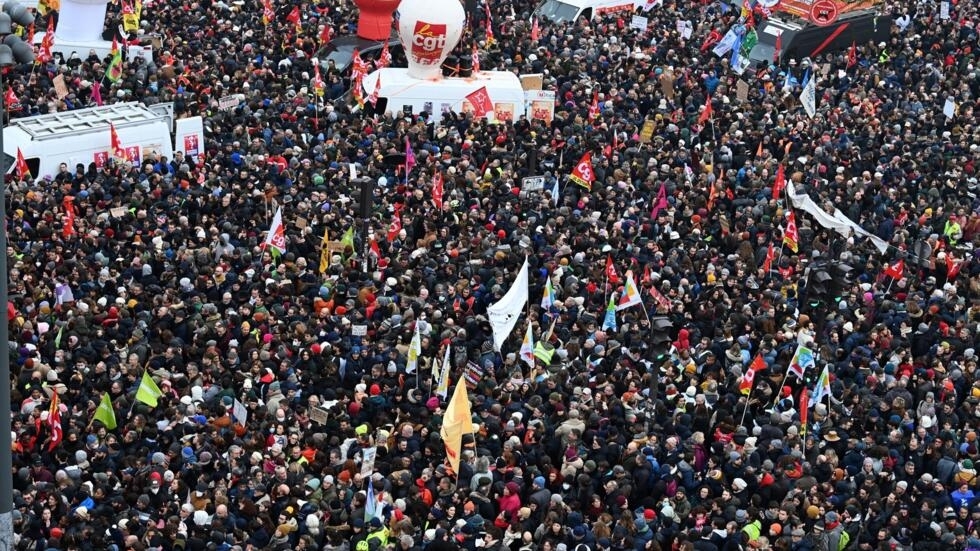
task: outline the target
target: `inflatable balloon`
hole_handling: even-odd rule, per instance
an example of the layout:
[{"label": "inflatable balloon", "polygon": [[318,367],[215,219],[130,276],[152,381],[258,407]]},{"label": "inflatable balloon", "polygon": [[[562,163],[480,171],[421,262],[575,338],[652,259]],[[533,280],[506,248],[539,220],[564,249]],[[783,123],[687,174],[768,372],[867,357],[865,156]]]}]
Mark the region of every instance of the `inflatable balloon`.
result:
[{"label": "inflatable balloon", "polygon": [[465,11],[459,0],[403,0],[399,6],[397,14],[399,35],[408,59],[408,76],[419,79],[437,79],[442,77],[441,65],[460,40],[465,22]]},{"label": "inflatable balloon", "polygon": [[359,37],[371,40],[387,40],[391,35],[392,23],[393,19],[392,14],[399,4],[399,0],[354,0],[359,10],[359,17],[357,31]]}]

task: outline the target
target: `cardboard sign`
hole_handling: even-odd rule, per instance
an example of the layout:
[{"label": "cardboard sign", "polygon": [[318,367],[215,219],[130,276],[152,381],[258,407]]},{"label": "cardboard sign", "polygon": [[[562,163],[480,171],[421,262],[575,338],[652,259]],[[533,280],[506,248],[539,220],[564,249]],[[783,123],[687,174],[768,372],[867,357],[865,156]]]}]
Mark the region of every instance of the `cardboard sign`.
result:
[{"label": "cardboard sign", "polygon": [[366,336],[368,327],[369,326],[361,324],[362,325],[352,325],[351,332],[352,336]]},{"label": "cardboard sign", "polygon": [[666,69],[660,77],[660,84],[665,97],[669,102],[673,100],[675,93],[673,84],[675,79],[672,71]]},{"label": "cardboard sign", "polygon": [[945,1],[940,4],[940,20],[950,20],[950,2]]},{"label": "cardboard sign", "polygon": [[123,218],[127,214],[128,210],[126,207],[117,207],[110,209],[110,215],[114,218]]},{"label": "cardboard sign", "polygon": [[313,407],[315,408],[311,408],[309,415],[312,422],[314,422],[323,425],[328,421],[329,416],[329,412],[327,410],[317,407]]},{"label": "cardboard sign", "polygon": [[520,75],[521,84],[524,91],[538,91],[543,89],[543,74],[526,74],[524,75]]},{"label": "cardboard sign", "polygon": [[528,192],[535,191],[540,191],[544,189],[545,181],[545,177],[541,176],[523,177],[522,184],[522,191]]},{"label": "cardboard sign", "polygon": [[647,17],[639,15],[633,15],[631,20],[630,27],[631,29],[635,29],[640,31],[644,31],[648,28],[649,21]]},{"label": "cardboard sign", "polygon": [[748,101],[749,89],[749,85],[743,80],[739,79],[736,84],[737,94],[737,101],[744,102]]},{"label": "cardboard sign", "polygon": [[61,74],[59,74],[52,80],[58,99],[63,99],[69,95],[69,91],[65,82],[65,77]]}]

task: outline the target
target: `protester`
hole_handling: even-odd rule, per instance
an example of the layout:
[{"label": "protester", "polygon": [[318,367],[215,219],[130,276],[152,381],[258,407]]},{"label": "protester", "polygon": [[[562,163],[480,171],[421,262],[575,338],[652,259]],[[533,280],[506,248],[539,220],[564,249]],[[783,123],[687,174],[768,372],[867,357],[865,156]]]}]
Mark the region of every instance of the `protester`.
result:
[{"label": "protester", "polygon": [[[541,19],[532,39],[529,2],[480,4],[469,21],[485,69],[540,73],[557,98],[554,120],[495,125],[460,114],[366,114],[341,98],[347,76],[326,67],[327,95],[313,95],[314,59],[325,26],[333,37],[355,33],[356,9],[351,3],[281,4],[267,26],[259,2],[144,3],[140,30],[126,41],[159,37],[152,61],[128,62],[118,83],[102,79],[109,59],[75,57],[9,71],[11,118],[94,106],[93,82],[105,101],[174,102],[177,116],[205,115],[204,154],[26,176],[7,183],[16,548],[39,550],[421,549],[602,550],[612,549],[783,550],[980,549],[976,470],[980,383],[976,370],[980,268],[971,255],[978,236],[977,6],[963,1],[949,5],[885,3],[878,23],[893,27],[889,41],[771,65],[737,74],[710,46],[740,20],[739,9],[717,2],[654,4],[643,32],[623,13],[556,25]],[[531,303],[499,352],[486,309],[506,295],[527,257]],[[474,427],[453,470],[439,431],[456,385],[467,385]],[[376,184],[365,235],[360,223],[360,181],[351,181],[350,166]],[[566,178],[589,151],[596,179],[589,191]],[[817,114],[810,119],[798,98],[806,75],[816,80]],[[263,244],[281,208],[284,252]],[[632,282],[641,302],[607,316],[608,300],[629,299]],[[545,175],[545,192],[520,193],[522,176]],[[431,200],[437,170],[446,186],[441,209]],[[532,359],[520,349],[528,323],[537,348]],[[64,74],[70,95],[58,99],[51,80]],[[235,109],[219,110],[220,98],[242,96]],[[405,140],[415,150],[416,166],[405,167]],[[438,388],[444,360],[450,365],[445,393]],[[686,20],[694,31],[686,40],[677,29]]]}]

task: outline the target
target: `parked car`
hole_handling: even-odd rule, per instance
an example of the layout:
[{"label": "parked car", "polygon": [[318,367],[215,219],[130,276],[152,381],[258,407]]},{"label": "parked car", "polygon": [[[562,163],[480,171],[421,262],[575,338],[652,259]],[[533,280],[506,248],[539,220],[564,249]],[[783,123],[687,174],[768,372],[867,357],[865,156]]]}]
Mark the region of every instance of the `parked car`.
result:
[{"label": "parked car", "polygon": [[[344,35],[332,40],[315,53],[319,60],[322,70],[329,68],[331,62],[344,78],[348,79],[355,50],[357,50],[364,61],[373,61],[379,57],[386,41],[364,39],[355,35]],[[406,63],[403,46],[395,29],[387,40],[388,47],[395,66],[402,66]]]}]

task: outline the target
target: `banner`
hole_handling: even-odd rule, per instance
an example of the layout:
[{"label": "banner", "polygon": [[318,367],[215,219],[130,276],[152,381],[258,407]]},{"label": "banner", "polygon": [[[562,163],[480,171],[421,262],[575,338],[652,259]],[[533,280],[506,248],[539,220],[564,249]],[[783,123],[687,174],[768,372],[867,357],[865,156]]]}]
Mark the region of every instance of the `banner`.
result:
[{"label": "banner", "polygon": [[529,298],[528,259],[526,258],[512,286],[500,300],[487,308],[487,316],[492,327],[495,350],[500,351],[504,342],[514,327]]}]

